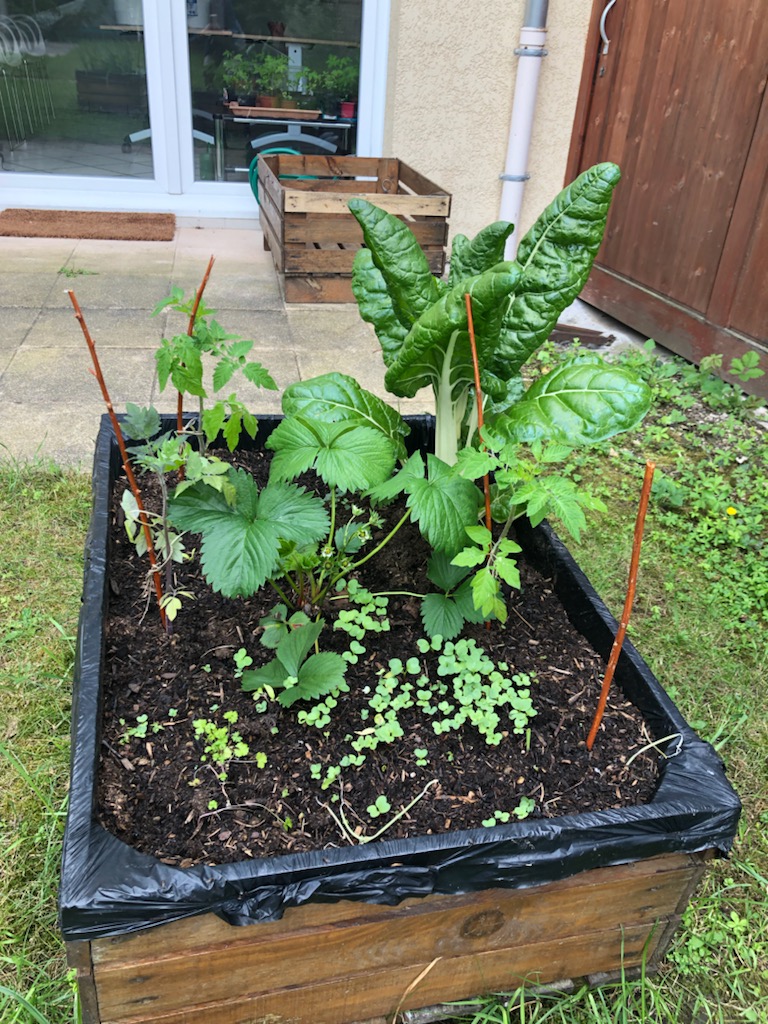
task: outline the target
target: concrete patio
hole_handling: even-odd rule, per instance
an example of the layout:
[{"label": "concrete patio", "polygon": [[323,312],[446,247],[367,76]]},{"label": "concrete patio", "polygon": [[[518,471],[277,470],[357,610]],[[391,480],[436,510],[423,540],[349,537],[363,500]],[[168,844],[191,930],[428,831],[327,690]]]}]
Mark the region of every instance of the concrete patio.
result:
[{"label": "concrete patio", "polygon": [[[88,466],[104,406],[83,336],[66,291],[74,290],[96,344],[115,409],[122,411],[127,400],[171,412],[175,407],[175,391],[159,392],[153,355],[163,337],[185,332],[186,318],[166,310],[152,318],[152,309],[178,285],[188,295],[198,287],[211,254],[217,258],[204,298],[225,330],[255,341],[251,357],[261,361],[282,388],[293,381],[336,370],[354,375],[368,389],[396,403],[383,387],[384,368],[374,330],[362,321],[355,305],[284,305],[270,254],[264,251],[258,228],[179,227],[173,242],[136,242],[0,237],[0,318],[0,457],[47,457],[61,464]],[[280,412],[279,392],[259,391],[237,377],[230,385],[255,413]],[[606,329],[624,341],[634,336],[581,303],[564,313],[567,322]],[[400,411],[419,413],[434,409],[430,392],[399,402]]]}]

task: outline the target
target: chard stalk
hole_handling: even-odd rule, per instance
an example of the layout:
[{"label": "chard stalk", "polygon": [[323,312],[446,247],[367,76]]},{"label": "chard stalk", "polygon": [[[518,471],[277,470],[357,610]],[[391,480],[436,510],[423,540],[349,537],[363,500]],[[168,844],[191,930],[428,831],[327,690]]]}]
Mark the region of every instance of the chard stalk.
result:
[{"label": "chard stalk", "polygon": [[459,331],[454,331],[445,352],[439,382],[432,384],[436,402],[436,426],[435,455],[448,465],[453,465],[457,462],[458,440],[457,430],[454,418],[454,404],[452,398],[451,375],[451,367],[453,355]]}]

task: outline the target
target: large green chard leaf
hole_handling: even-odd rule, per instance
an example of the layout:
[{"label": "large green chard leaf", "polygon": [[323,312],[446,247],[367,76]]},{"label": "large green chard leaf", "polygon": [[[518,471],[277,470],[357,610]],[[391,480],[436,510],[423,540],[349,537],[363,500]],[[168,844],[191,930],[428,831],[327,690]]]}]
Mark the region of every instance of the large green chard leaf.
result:
[{"label": "large green chard leaf", "polygon": [[342,421],[378,429],[387,437],[396,449],[398,459],[405,459],[406,453],[403,438],[411,431],[399,412],[387,403],[362,387],[355,379],[344,374],[334,372],[292,384],[284,392],[282,402],[283,411],[286,416],[302,415],[307,418],[317,421],[333,422]]},{"label": "large green chard leaf", "polygon": [[196,484],[170,502],[169,517],[178,528],[202,534],[201,556],[204,575],[214,590],[228,597],[251,596],[278,568],[281,540],[291,540],[304,544],[316,542],[326,535],[329,527],[328,515],[321,500],[292,484],[270,484],[260,492],[252,478],[244,470],[230,470],[230,479],[235,491],[234,503],[230,506],[222,493],[202,484]]},{"label": "large green chard leaf", "polygon": [[289,480],[312,468],[327,484],[340,490],[358,492],[374,487],[390,477],[395,464],[395,450],[389,438],[375,428],[342,422],[330,423],[309,419],[304,416],[293,416],[283,420],[271,434],[266,443],[275,453],[270,470],[270,478],[276,480]]},{"label": "large green chard leaf", "polygon": [[515,227],[512,223],[505,221],[497,221],[482,230],[470,241],[465,235],[457,234],[453,241],[450,262],[449,283],[452,287],[468,277],[479,275],[504,260],[504,251],[506,240]]},{"label": "large green chard leaf", "polygon": [[[473,321],[480,367],[487,367],[498,343],[499,332],[510,295],[514,292],[520,278],[520,269],[513,263],[501,263],[482,274],[465,280],[447,292],[423,314],[405,339],[398,357],[389,367],[385,379],[387,389],[401,397],[412,397],[423,387],[433,385],[437,391],[449,386],[453,400],[475,380],[468,332],[465,294],[469,292],[472,299]],[[481,385],[492,395],[504,390],[503,379],[483,371]]]},{"label": "large green chard leaf", "polygon": [[409,329],[398,318],[384,277],[374,263],[371,251],[367,249],[362,249],[355,255],[352,278],[352,288],[362,319],[373,325],[381,346],[384,363],[388,367],[397,356]]},{"label": "large green chard leaf", "polygon": [[373,262],[383,276],[392,302],[392,307],[397,319],[408,329],[439,297],[439,286],[431,272],[425,255],[413,234],[406,224],[395,216],[363,199],[355,198],[348,201],[349,208],[361,226],[365,243],[372,256]]},{"label": "large green chard leaf", "polygon": [[522,270],[522,278],[505,320],[497,360],[490,368],[501,376],[511,377],[550,335],[562,310],[575,299],[585,284],[602,240],[613,190],[620,178],[620,170],[614,163],[600,163],[584,172],[554,199],[520,243],[516,260]]},{"label": "large green chard leaf", "polygon": [[595,357],[566,362],[534,383],[516,405],[493,422],[493,429],[507,435],[512,440],[529,442],[538,438],[559,441],[570,445],[595,443],[638,424],[651,406],[651,392],[647,385],[628,370],[607,364]]}]

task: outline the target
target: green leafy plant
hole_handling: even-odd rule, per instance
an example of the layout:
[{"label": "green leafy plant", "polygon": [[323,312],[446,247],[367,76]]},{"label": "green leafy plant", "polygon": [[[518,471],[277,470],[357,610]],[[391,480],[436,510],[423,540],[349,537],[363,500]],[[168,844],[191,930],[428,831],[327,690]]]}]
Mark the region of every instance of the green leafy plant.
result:
[{"label": "green leafy plant", "polygon": [[603,236],[611,195],[620,175],[617,166],[604,162],[584,172],[554,200],[522,240],[515,261],[503,262],[504,244],[514,225],[499,221],[485,229],[472,241],[461,235],[454,241],[448,282],[433,277],[426,257],[406,223],[363,199],[351,199],[348,206],[361,225],[366,246],[354,259],[353,289],[362,317],[376,328],[386,366],[385,387],[399,397],[413,397],[422,387],[432,387],[436,405],[436,456],[449,465],[455,463],[459,447],[472,441],[477,423],[470,400],[474,379],[465,295],[471,295],[481,386],[488,403],[486,420],[508,440],[531,441],[537,438],[590,444],[635,425],[647,411],[651,399],[647,386],[626,370],[608,367],[596,357],[584,356],[552,371],[525,388],[521,371],[552,331],[562,310],[576,297],[586,280]]},{"label": "green leafy plant", "polygon": [[257,669],[242,672],[242,688],[257,695],[264,691],[271,694],[278,690],[277,700],[285,706],[290,706],[298,700],[309,700],[321,697],[338,688],[344,681],[347,664],[341,656],[333,652],[321,652],[309,653],[316,644],[325,623],[322,618],[313,623],[304,615],[299,613],[287,622],[285,631],[276,644],[274,659]]},{"label": "green leafy plant", "polygon": [[228,51],[224,53],[221,63],[221,73],[225,86],[239,95],[246,96],[254,92],[258,71],[255,55],[246,50],[238,52]]},{"label": "green leafy plant", "polygon": [[163,340],[155,355],[160,392],[164,390],[170,380],[180,396],[189,395],[197,398],[199,409],[197,429],[201,454],[205,456],[207,448],[221,433],[230,451],[234,451],[243,429],[253,438],[256,434],[256,419],[234,393],[206,408],[205,400],[208,396],[204,381],[205,362],[211,362],[213,391],[218,392],[230,382],[236,373],[241,373],[254,386],[276,391],[277,385],[262,363],[247,359],[255,343],[227,333],[211,316],[216,311],[208,308],[194,295],[185,299],[182,288],[174,288],[169,296],[156,306],[153,315],[157,315],[168,307],[193,319],[192,330]]},{"label": "green leafy plant", "polygon": [[[493,474],[491,511],[494,521],[504,524],[496,539],[487,527],[479,526],[468,527],[466,532],[475,545],[466,547],[452,560],[452,565],[470,568],[478,566],[470,584],[474,609],[479,609],[486,618],[494,617],[505,623],[507,615],[501,584],[519,589],[520,579],[515,557],[521,547],[508,537],[515,521],[524,515],[534,527],[546,517],[556,517],[577,541],[586,525],[584,510],[605,511],[606,505],[588,490],[565,474],[552,473],[551,467],[566,461],[572,454],[572,446],[551,442],[545,445],[539,438],[526,447],[515,441],[506,443],[491,431],[483,430],[484,449],[465,448],[459,453],[458,470],[463,476],[476,477]],[[461,613],[467,618],[464,606]]]},{"label": "green leafy plant", "polygon": [[310,73],[309,87],[323,110],[330,114],[336,114],[339,102],[357,100],[359,75],[358,66],[351,58],[330,54],[323,67]]},{"label": "green leafy plant", "polygon": [[217,766],[217,774],[220,781],[226,781],[229,763],[236,758],[241,759],[247,757],[250,752],[249,746],[243,739],[240,733],[230,728],[238,723],[238,711],[230,710],[223,713],[225,724],[219,725],[209,719],[203,718],[196,719],[192,722],[195,737],[204,742],[202,762],[210,761]]}]

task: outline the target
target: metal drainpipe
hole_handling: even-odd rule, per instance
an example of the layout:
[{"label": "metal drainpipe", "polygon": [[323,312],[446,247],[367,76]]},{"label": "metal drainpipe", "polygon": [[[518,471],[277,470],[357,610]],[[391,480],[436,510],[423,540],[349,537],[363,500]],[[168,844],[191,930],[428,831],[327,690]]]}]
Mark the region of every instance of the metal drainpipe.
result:
[{"label": "metal drainpipe", "polygon": [[514,259],[519,237],[518,227],[525,183],[531,177],[527,169],[540,71],[543,58],[548,54],[545,48],[546,36],[546,24],[549,0],[526,0],[525,9],[519,47],[514,51],[518,58],[518,63],[506,161],[504,173],[499,176],[503,183],[500,207],[500,219],[513,222],[516,228],[506,243],[505,259]]}]

